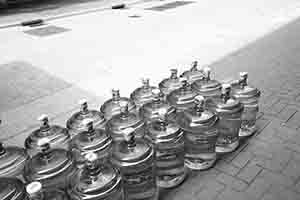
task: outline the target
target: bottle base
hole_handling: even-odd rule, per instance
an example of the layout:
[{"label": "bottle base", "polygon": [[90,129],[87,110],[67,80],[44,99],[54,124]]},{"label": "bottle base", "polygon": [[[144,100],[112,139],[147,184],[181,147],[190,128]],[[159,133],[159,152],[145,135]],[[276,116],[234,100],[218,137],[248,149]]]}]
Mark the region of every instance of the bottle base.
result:
[{"label": "bottle base", "polygon": [[182,183],[185,179],[187,175],[187,170],[185,169],[183,174],[179,176],[177,176],[177,177],[170,180],[165,181],[163,180],[157,180],[157,183],[158,187],[163,188],[172,188],[177,186]]},{"label": "bottle base", "polygon": [[206,170],[210,168],[215,164],[216,160],[216,156],[215,156],[211,159],[205,159],[204,161],[204,159],[198,162],[193,162],[186,160],[185,159],[185,164],[189,169],[194,170]]},{"label": "bottle base", "polygon": [[234,151],[238,148],[239,144],[239,140],[236,140],[235,142],[228,144],[217,145],[216,148],[216,152],[219,153],[229,153]]},{"label": "bottle base", "polygon": [[256,131],[257,130],[255,125],[251,127],[249,127],[241,128],[239,131],[239,137],[247,137],[253,135]]}]

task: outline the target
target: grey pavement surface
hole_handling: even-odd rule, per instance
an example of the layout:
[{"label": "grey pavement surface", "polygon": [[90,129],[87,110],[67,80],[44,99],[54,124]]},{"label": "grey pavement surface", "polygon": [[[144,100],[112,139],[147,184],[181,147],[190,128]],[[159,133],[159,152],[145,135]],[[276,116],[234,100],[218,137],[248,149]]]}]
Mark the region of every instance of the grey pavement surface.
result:
[{"label": "grey pavement surface", "polygon": [[[190,173],[188,178],[180,187],[167,191],[161,191],[161,200],[193,200],[197,199],[206,200],[295,200],[300,199],[300,92],[300,34],[300,18],[282,28],[215,62],[211,66],[218,79],[223,79],[238,73],[241,66],[249,71],[249,82],[262,90],[260,109],[257,122],[259,129],[255,135],[248,139],[243,141],[236,152],[220,157],[215,167],[207,171]],[[103,100],[85,91],[63,81],[42,72],[37,72],[34,66],[30,66],[24,70],[22,65],[14,64],[15,68],[10,69],[0,68],[6,73],[11,75],[2,77],[7,80],[9,76],[15,76],[17,81],[14,86],[20,93],[17,100],[11,101],[15,94],[11,93],[0,87],[1,92],[6,91],[5,98],[9,99],[9,105],[0,107],[0,117],[6,119],[0,128],[1,138],[7,144],[23,145],[24,138],[39,125],[35,118],[42,113],[49,114],[52,123],[64,125],[71,113],[78,109],[77,100],[81,98],[87,98],[92,108],[98,109]],[[22,91],[28,87],[33,89],[27,93]],[[38,85],[33,80],[41,80]],[[28,113],[28,115],[20,115],[20,113]],[[35,76],[30,77],[27,72]],[[26,97],[28,101],[22,102]]]}]

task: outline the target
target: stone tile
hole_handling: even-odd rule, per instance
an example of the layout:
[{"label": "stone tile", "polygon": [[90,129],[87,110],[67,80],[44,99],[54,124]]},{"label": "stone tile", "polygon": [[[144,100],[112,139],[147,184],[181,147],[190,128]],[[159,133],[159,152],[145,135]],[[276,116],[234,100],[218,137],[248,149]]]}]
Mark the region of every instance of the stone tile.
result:
[{"label": "stone tile", "polygon": [[219,194],[216,200],[254,200],[252,195],[247,194],[247,193],[235,191],[230,188],[226,188],[224,191]]},{"label": "stone tile", "polygon": [[240,167],[238,168],[243,168],[254,156],[251,152],[245,151],[243,151],[239,153],[239,155],[232,160],[232,164],[235,166]]},{"label": "stone tile", "polygon": [[261,167],[255,164],[250,161],[238,174],[237,177],[241,179],[242,180],[246,181],[248,183],[252,182],[261,171],[262,169]]},{"label": "stone tile", "polygon": [[230,175],[235,176],[240,170],[240,168],[236,166],[232,165],[232,164],[222,160],[221,160],[217,161],[217,162],[215,166],[216,169],[220,170],[220,171]]},{"label": "stone tile", "polygon": [[300,180],[298,180],[298,181],[295,185],[294,187],[293,185],[293,189],[299,193],[300,193]]},{"label": "stone tile", "polygon": [[289,162],[288,162],[287,166],[283,169],[282,173],[286,176],[291,178],[296,181],[297,180],[300,178],[300,160],[296,160],[293,156]]},{"label": "stone tile", "polygon": [[276,172],[281,172],[286,166],[291,157],[292,153],[291,151],[283,148],[281,148],[274,151],[272,153],[272,157],[266,157],[259,154],[255,156],[255,157],[252,161],[252,163],[256,163],[259,166],[270,170]]},{"label": "stone tile", "polygon": [[278,114],[278,118],[279,118],[285,122],[289,120],[297,111],[297,108],[295,106],[289,105],[287,106]]},{"label": "stone tile", "polygon": [[287,102],[282,100],[278,100],[278,101],[271,105],[269,103],[269,107],[265,110],[265,114],[267,114],[277,116],[279,112],[280,113],[283,109],[284,110],[287,105]]},{"label": "stone tile", "polygon": [[[201,172],[197,171],[190,171],[187,178],[184,183],[177,187],[170,190],[164,191],[162,192],[160,196],[161,199],[168,200],[195,199],[195,195],[205,189],[207,183],[213,184],[215,184],[210,182],[214,180],[215,180],[219,172],[214,169],[209,169],[211,170]],[[218,187],[221,187],[217,182]]]},{"label": "stone tile", "polygon": [[272,183],[272,185],[279,186],[290,187],[294,185],[295,183],[295,181],[291,178],[279,173],[275,173],[264,169],[258,176],[257,178],[263,179],[267,181],[268,182]]},{"label": "stone tile", "polygon": [[196,191],[193,195],[194,197],[194,199],[200,199],[211,200],[215,200],[216,198],[223,189],[224,191],[225,186],[222,184],[215,181],[209,181],[209,182],[205,184],[206,185],[202,187],[201,190]]},{"label": "stone tile", "polygon": [[235,177],[228,175],[224,173],[222,173],[218,175],[216,179],[219,182],[226,185],[226,186],[231,188],[236,191],[244,191],[248,186],[249,185],[245,182]]},{"label": "stone tile", "polygon": [[252,196],[254,200],[255,199],[260,199],[264,194],[271,186],[271,182],[268,180],[261,178],[256,178],[249,186],[245,192],[247,194]]},{"label": "stone tile", "polygon": [[298,128],[300,125],[299,123],[300,119],[300,112],[296,112],[286,123],[287,126],[293,128]]},{"label": "stone tile", "polygon": [[280,186],[276,185],[272,185],[270,189],[264,195],[262,199],[263,200],[271,200],[269,199],[276,200],[299,200],[300,198],[300,197],[299,193],[296,192],[287,188]]}]

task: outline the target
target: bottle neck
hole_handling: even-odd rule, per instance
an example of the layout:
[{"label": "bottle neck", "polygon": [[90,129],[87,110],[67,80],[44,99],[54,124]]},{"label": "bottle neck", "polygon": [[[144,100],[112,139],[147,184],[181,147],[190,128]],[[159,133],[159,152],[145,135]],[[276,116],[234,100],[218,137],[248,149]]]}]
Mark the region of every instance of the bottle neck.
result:
[{"label": "bottle neck", "polygon": [[205,78],[204,78],[207,82],[211,80],[210,73],[210,71],[208,71]]},{"label": "bottle neck", "polygon": [[241,83],[239,84],[241,89],[245,89],[243,88],[248,85],[247,80],[248,79],[243,79],[239,82]]},{"label": "bottle neck", "polygon": [[2,143],[0,143],[0,156],[5,154],[6,152],[6,151]]},{"label": "bottle neck", "polygon": [[44,196],[42,192],[40,191],[35,194],[33,194],[29,195],[29,200],[47,200],[43,198],[45,197]]},{"label": "bottle neck", "polygon": [[46,161],[49,161],[51,159],[52,155],[51,153],[49,144],[45,144],[47,145],[43,146],[41,152],[42,150],[41,156],[42,154],[42,159]]},{"label": "bottle neck", "polygon": [[119,91],[113,91],[112,96],[112,100],[115,101],[119,101],[120,99],[120,95]]},{"label": "bottle neck", "polygon": [[81,109],[80,110],[81,114],[87,114],[88,112],[88,105],[87,104],[83,104],[82,106],[81,104]]},{"label": "bottle neck", "polygon": [[222,94],[221,95],[221,96],[223,103],[228,103],[226,102],[230,99],[230,95],[229,92],[227,92]]},{"label": "bottle neck", "polygon": [[102,168],[101,165],[103,164],[98,164],[98,165],[95,163],[91,163],[93,164],[89,164],[87,167],[89,179],[90,183],[92,183],[92,182],[97,180],[99,176],[102,172]]},{"label": "bottle neck", "polygon": [[163,131],[165,131],[167,128],[168,122],[167,124],[166,120],[162,119],[158,121],[158,127],[157,125],[158,130]]}]

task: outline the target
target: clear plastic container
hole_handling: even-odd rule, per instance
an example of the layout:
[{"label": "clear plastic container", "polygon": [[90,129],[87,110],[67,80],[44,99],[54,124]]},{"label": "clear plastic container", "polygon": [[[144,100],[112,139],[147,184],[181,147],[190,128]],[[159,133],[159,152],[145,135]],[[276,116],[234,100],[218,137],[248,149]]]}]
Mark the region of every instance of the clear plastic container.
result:
[{"label": "clear plastic container", "polygon": [[218,127],[219,133],[216,146],[216,153],[228,153],[233,151],[237,149],[239,145],[239,132],[241,125],[241,118],[244,108],[242,103],[236,99],[230,96],[231,90],[231,84],[222,84],[222,95],[213,99],[208,99],[206,105],[212,110],[218,114],[219,118],[219,123]]},{"label": "clear plastic container", "polygon": [[122,186],[121,176],[120,172],[110,164],[102,162],[95,153],[91,152],[85,155],[85,165],[71,180],[71,186],[68,191],[69,195],[72,200],[124,200],[123,185]]},{"label": "clear plastic container", "polygon": [[152,145],[141,138],[135,138],[134,128],[127,128],[125,132],[125,140],[121,140],[116,142],[113,147],[112,162],[116,167],[120,169],[122,177],[124,188],[125,199],[132,200],[130,199],[139,200],[158,200],[158,191],[156,179],[156,174],[155,153],[154,149]]},{"label": "clear plastic container", "polygon": [[195,170],[204,170],[209,168],[213,166],[216,161],[216,144],[218,136],[218,119],[217,115],[213,112],[205,108],[204,103],[204,97],[198,95],[195,99],[195,107],[187,110],[179,114],[178,123],[184,131],[185,143],[185,165],[189,168]]},{"label": "clear plastic container", "polygon": [[184,181],[186,176],[186,172],[184,164],[184,134],[182,129],[175,123],[167,120],[165,115],[160,118],[154,121],[149,125],[145,135],[146,139],[150,141],[153,145],[155,149],[156,153],[156,164],[157,182],[159,187],[164,188],[171,188],[177,186]]},{"label": "clear plastic container", "polygon": [[240,78],[239,83],[235,88],[234,86],[233,91],[232,96],[233,96],[241,102],[244,106],[244,110],[242,116],[242,122],[241,127],[239,132],[239,136],[242,137],[251,136],[256,130],[256,117],[259,110],[259,98],[261,94],[261,92],[256,88],[252,86],[248,85],[247,81],[248,77],[248,73],[246,72],[242,72],[240,74]]}]

